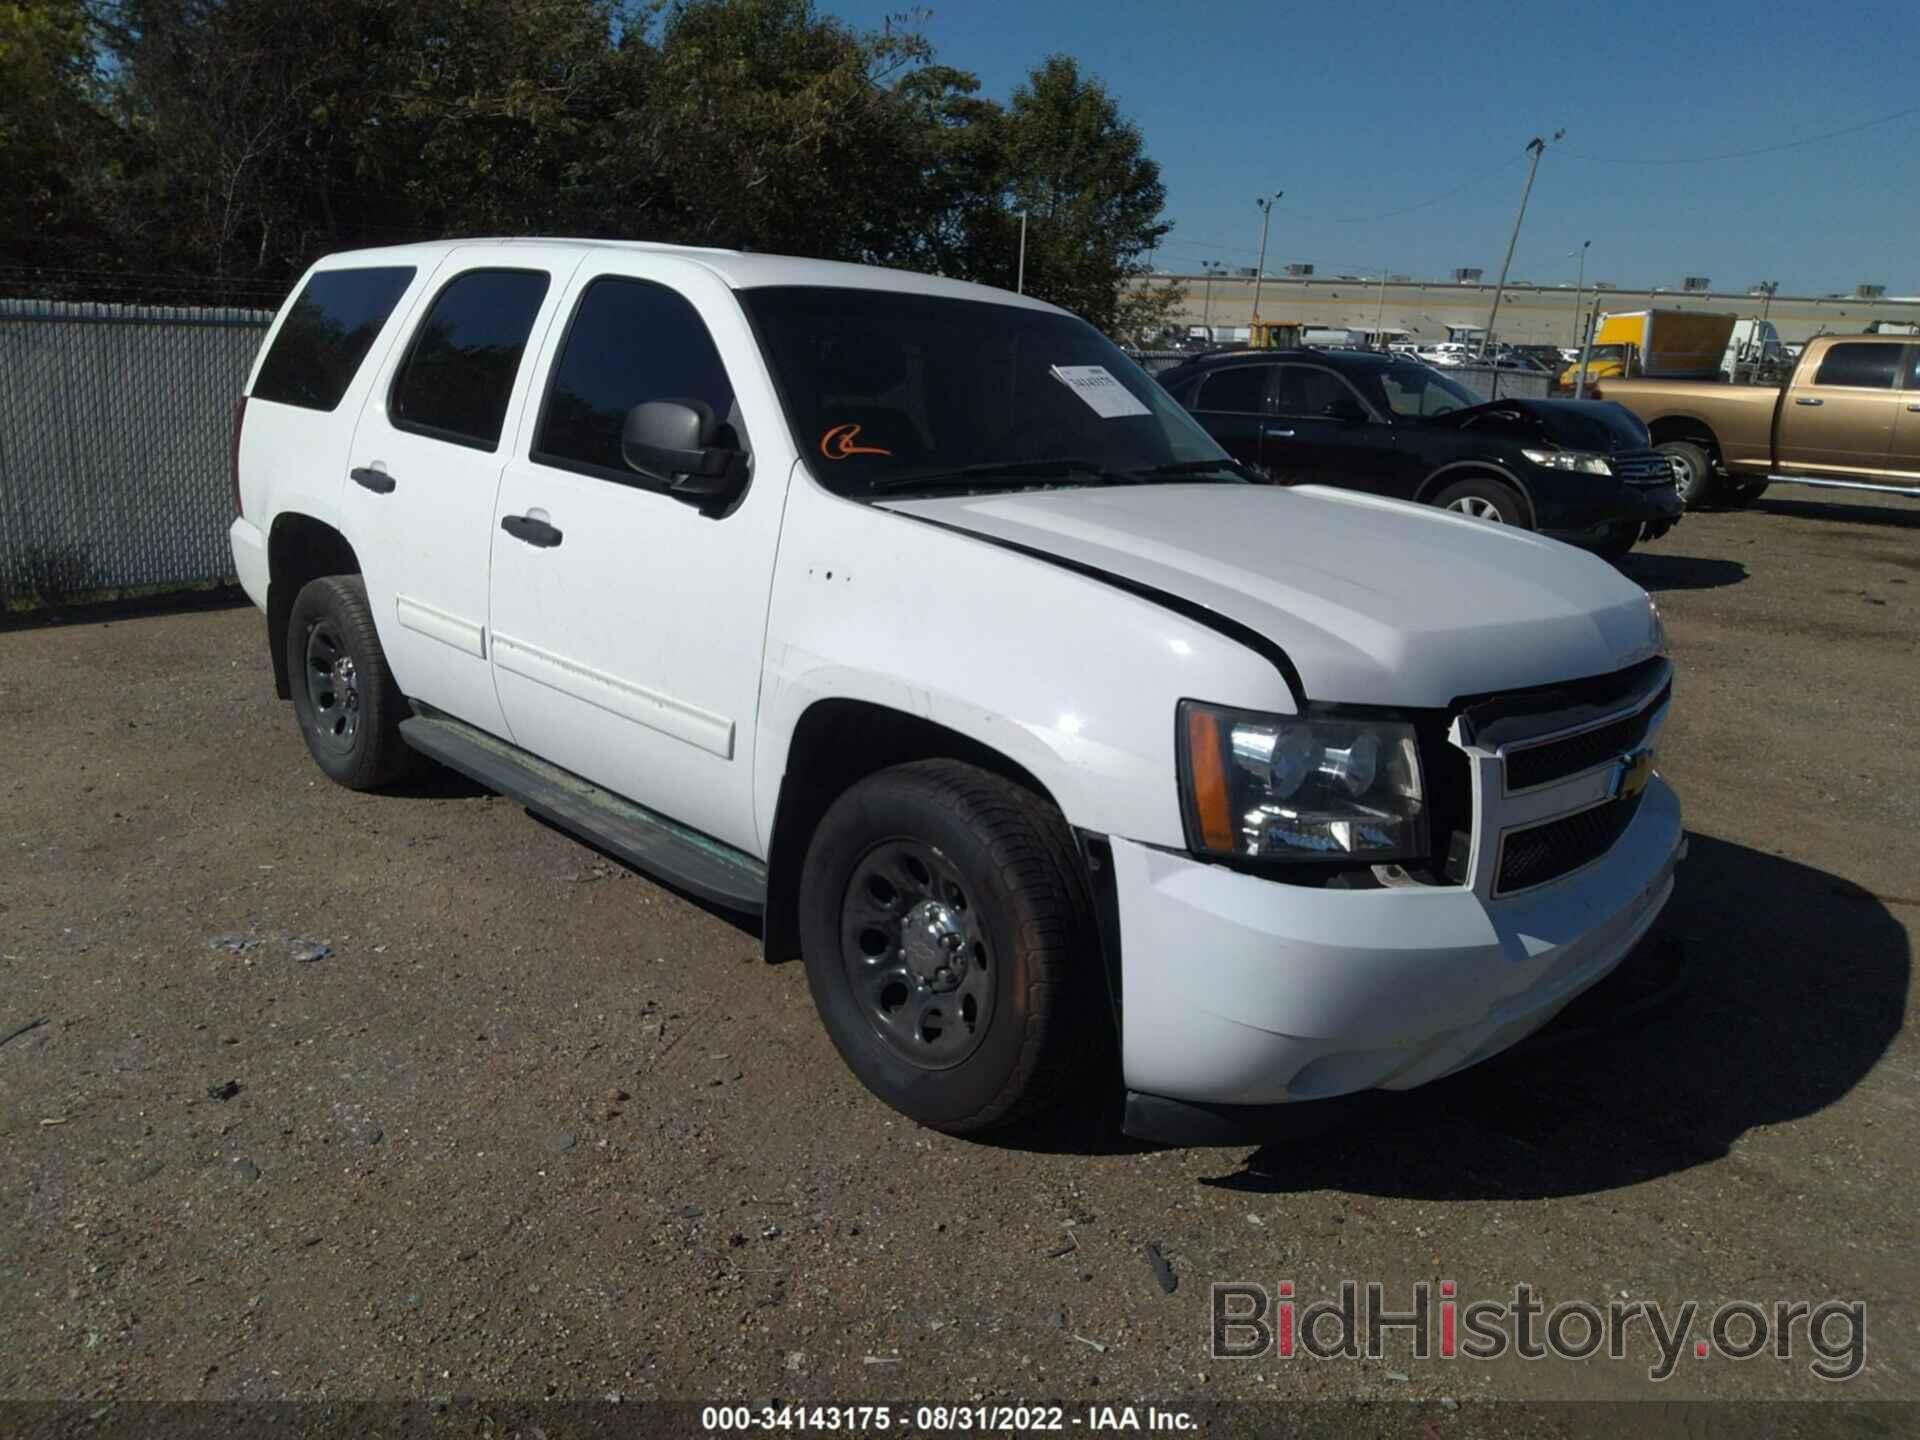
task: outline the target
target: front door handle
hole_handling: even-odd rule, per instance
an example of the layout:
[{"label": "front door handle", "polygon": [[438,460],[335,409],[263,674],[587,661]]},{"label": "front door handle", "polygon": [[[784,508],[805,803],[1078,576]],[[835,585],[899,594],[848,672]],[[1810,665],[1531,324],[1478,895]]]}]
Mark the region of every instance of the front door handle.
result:
[{"label": "front door handle", "polygon": [[516,539],[540,548],[554,548],[562,543],[563,532],[544,520],[522,515],[509,515],[502,518],[501,529]]},{"label": "front door handle", "polygon": [[1796,405],[1815,407],[1821,406],[1824,402],[1821,398],[1801,396],[1795,398]]},{"label": "front door handle", "polygon": [[1907,411],[1914,413],[1920,413],[1920,403],[1911,403],[1906,406]]},{"label": "front door handle", "polygon": [[390,494],[396,489],[396,480],[383,470],[366,467],[358,467],[350,470],[350,478],[363,487],[377,494]]},{"label": "front door handle", "polygon": [[1292,429],[1283,429],[1272,427],[1266,427],[1263,432],[1265,436],[1273,438],[1294,438],[1297,432]]}]

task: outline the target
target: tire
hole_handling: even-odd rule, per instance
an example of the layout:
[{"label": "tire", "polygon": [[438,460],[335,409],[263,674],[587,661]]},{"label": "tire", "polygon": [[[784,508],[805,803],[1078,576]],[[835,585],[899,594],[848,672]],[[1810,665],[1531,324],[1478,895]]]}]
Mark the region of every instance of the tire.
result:
[{"label": "tire", "polygon": [[800,882],[800,935],[810,990],[828,1034],[853,1072],[876,1097],[920,1123],[954,1134],[982,1131],[1051,1109],[1100,1073],[1111,1026],[1091,903],[1063,817],[1044,801],[1001,777],[960,762],[934,759],[885,769],[854,785],[831,805],[810,841]]},{"label": "tire", "polygon": [[1655,446],[1656,451],[1668,457],[1674,468],[1676,489],[1687,510],[1702,508],[1714,501],[1720,488],[1714,473],[1711,456],[1705,448],[1691,441],[1670,441]]},{"label": "tire", "polygon": [[1600,557],[1616,564],[1627,556],[1638,539],[1641,527],[1637,524],[1620,525],[1604,540],[1591,548]]},{"label": "tire", "polygon": [[398,778],[412,768],[414,753],[401,738],[398,724],[409,713],[379,644],[360,575],[315,578],[302,588],[292,605],[285,644],[293,706],[314,762],[334,781],[353,790],[373,790]]},{"label": "tire", "polygon": [[1432,501],[1435,506],[1493,523],[1530,528],[1518,494],[1510,487],[1500,481],[1482,478],[1474,478],[1455,483],[1440,492]]}]

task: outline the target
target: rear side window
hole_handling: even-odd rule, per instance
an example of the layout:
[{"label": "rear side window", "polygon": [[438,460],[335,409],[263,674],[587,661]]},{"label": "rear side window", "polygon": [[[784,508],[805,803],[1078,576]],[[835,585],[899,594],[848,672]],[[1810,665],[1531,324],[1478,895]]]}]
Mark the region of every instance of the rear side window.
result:
[{"label": "rear side window", "polygon": [[609,277],[594,280],[582,295],[558,358],[532,452],[534,460],[637,484],[642,479],[625,465],[620,449],[625,414],[634,406],[650,400],[694,400],[704,403],[735,434],[721,436],[722,443],[746,448],[730,382],[710,334],[694,307],[677,292],[646,281]]},{"label": "rear side window", "polygon": [[322,411],[332,411],[340,402],[372,344],[415,275],[412,266],[329,270],[313,275],[291,307],[263,363],[251,398]]},{"label": "rear side window", "polygon": [[1837,344],[1830,348],[1822,360],[1814,381],[1816,385],[1893,389],[1903,348],[1897,345]]},{"label": "rear side window", "polygon": [[514,381],[533,324],[550,284],[546,272],[477,270],[457,276],[438,293],[414,337],[393,385],[390,420],[398,428],[486,450],[497,447]]},{"label": "rear side window", "polygon": [[1265,366],[1238,366],[1208,373],[1200,387],[1195,408],[1204,411],[1258,413],[1264,409],[1264,399],[1269,368]]}]

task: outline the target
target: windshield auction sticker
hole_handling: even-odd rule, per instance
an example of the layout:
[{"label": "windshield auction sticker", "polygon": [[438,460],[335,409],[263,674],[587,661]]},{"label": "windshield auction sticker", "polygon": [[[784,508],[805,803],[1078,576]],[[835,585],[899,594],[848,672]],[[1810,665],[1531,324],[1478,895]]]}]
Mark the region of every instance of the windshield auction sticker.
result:
[{"label": "windshield auction sticker", "polygon": [[1071,389],[1101,418],[1118,418],[1150,415],[1150,410],[1118,381],[1105,367],[1098,365],[1064,366],[1050,366],[1050,373]]}]

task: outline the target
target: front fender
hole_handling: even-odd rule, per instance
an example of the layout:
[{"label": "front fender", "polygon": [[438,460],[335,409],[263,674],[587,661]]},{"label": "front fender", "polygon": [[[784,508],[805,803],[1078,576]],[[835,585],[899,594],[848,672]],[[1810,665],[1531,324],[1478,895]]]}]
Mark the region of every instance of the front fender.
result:
[{"label": "front fender", "polygon": [[763,844],[771,846],[774,812],[795,729],[810,705],[829,698],[865,701],[933,721],[1008,758],[1044,784],[1074,826],[1154,844],[1184,846],[1174,755],[1176,705],[1187,697],[1285,713],[1296,709],[1283,675],[1253,650],[1151,600],[986,540],[827,493],[801,469],[791,489],[774,581],[755,755],[756,824]]}]

